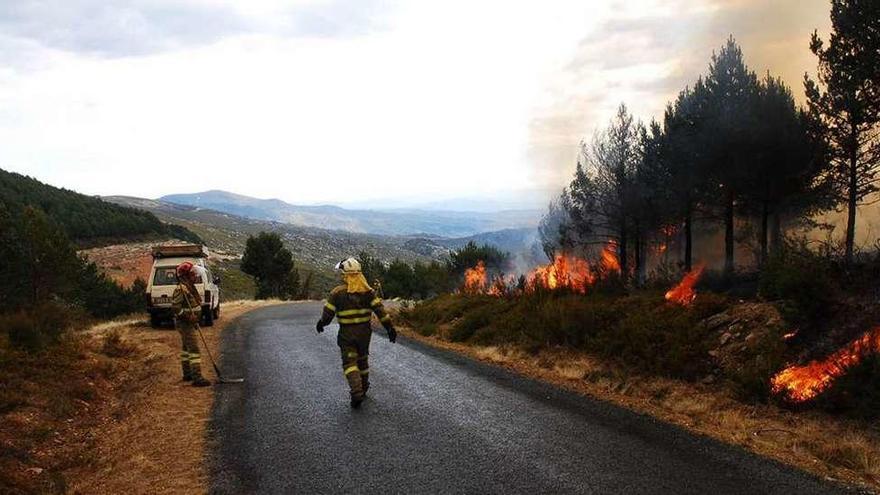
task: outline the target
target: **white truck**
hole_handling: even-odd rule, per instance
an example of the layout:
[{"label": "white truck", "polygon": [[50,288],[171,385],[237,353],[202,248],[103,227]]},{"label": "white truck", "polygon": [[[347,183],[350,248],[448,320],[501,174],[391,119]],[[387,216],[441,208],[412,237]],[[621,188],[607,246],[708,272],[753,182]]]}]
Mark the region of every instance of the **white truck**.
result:
[{"label": "white truck", "polygon": [[213,276],[207,263],[208,251],[203,245],[186,244],[188,245],[170,245],[156,246],[152,247],[153,264],[146,290],[147,298],[147,309],[150,315],[151,326],[156,328],[166,321],[173,321],[172,296],[177,285],[176,268],[182,262],[189,261],[196,267],[199,273],[195,285],[202,299],[202,325],[207,326],[212,326],[215,319],[220,317],[220,293],[219,289],[220,279]]}]

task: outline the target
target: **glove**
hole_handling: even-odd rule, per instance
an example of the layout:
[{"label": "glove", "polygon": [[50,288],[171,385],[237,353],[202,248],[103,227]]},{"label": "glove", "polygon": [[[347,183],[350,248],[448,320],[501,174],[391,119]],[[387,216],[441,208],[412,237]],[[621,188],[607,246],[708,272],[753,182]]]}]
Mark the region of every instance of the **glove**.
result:
[{"label": "glove", "polygon": [[319,320],[316,324],[316,329],[317,333],[321,333],[324,331],[324,327],[325,325]]},{"label": "glove", "polygon": [[387,330],[389,340],[391,343],[395,343],[396,341],[397,336],[397,332],[395,328],[393,327],[388,327]]}]

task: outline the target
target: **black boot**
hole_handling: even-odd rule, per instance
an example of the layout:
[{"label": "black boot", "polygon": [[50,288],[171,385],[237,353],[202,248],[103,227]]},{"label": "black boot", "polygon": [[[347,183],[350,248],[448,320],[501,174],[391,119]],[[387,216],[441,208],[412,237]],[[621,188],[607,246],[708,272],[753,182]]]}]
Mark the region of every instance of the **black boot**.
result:
[{"label": "black boot", "polygon": [[192,384],[195,387],[203,387],[210,386],[211,382],[203,377],[201,372],[201,368],[199,363],[190,363],[192,374],[193,379]]},{"label": "black boot", "polygon": [[363,374],[362,376],[361,374],[362,390],[363,394],[365,397],[369,388],[369,375],[367,374]]},{"label": "black boot", "polygon": [[212,382],[208,380],[201,376],[193,377],[192,384],[195,387],[203,387],[210,386]]},{"label": "black boot", "polygon": [[351,406],[354,410],[355,409],[359,408],[361,404],[364,400],[365,398],[363,394],[352,394],[351,397]]},{"label": "black boot", "polygon": [[193,379],[192,371],[189,362],[182,362],[182,369],[183,381],[192,381]]}]

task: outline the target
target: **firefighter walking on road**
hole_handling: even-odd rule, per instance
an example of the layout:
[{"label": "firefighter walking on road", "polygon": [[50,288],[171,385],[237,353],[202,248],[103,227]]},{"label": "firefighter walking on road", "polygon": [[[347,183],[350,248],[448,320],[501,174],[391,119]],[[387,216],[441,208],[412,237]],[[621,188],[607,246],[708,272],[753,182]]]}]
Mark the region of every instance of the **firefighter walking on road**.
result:
[{"label": "firefighter walking on road", "polygon": [[336,269],[341,271],[344,284],[333,289],[324,307],[321,319],[317,322],[316,329],[319,334],[336,316],[340,327],[336,342],[341,350],[343,373],[350,387],[351,407],[358,408],[364,399],[369,387],[369,367],[368,358],[371,335],[371,316],[374,312],[388,333],[389,339],[392,343],[396,341],[397,332],[394,328],[390,317],[385,311],[381,300],[367,282],[361,271],[360,263],[353,258],[349,258],[336,265]]},{"label": "firefighter walking on road", "polygon": [[175,317],[175,324],[181,336],[182,344],[182,349],[180,354],[184,381],[191,381],[193,386],[200,387],[208,386],[212,383],[203,377],[201,371],[201,357],[196,335],[201,314],[201,298],[195,286],[197,274],[197,269],[191,262],[182,262],[176,269],[178,284],[173,293],[172,301]]}]

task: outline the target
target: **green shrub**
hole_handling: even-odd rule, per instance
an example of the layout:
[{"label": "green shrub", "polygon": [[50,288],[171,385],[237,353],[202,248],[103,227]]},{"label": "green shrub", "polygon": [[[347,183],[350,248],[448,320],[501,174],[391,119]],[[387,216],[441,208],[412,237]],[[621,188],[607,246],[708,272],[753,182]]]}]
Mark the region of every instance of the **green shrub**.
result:
[{"label": "green shrub", "polygon": [[482,345],[517,344],[530,351],[559,346],[590,351],[642,371],[686,378],[701,376],[709,367],[705,331],[698,323],[705,315],[714,313],[726,304],[726,298],[701,295],[692,307],[684,308],[666,303],[660,293],[652,292],[623,297],[600,293],[579,294],[540,291],[509,299],[485,296],[446,295],[424,302],[402,312],[405,322],[422,333],[433,332],[437,325],[451,323],[450,340],[471,342]]},{"label": "green shrub", "polygon": [[772,377],[787,365],[788,360],[787,347],[783,338],[784,329],[779,328],[764,333],[762,338],[752,344],[746,353],[742,355],[735,370],[731,370],[726,374],[733,384],[734,391],[740,399],[747,401],[766,401],[771,395],[770,385]]},{"label": "green shrub", "polygon": [[469,339],[479,330],[493,324],[496,314],[496,309],[495,305],[483,305],[475,308],[466,314],[454,324],[449,334],[450,341],[461,342]]},{"label": "green shrub", "polygon": [[689,309],[645,299],[625,298],[614,306],[623,316],[616,326],[600,328],[595,338],[589,343],[590,349],[599,354],[645,372],[684,378],[694,378],[708,371],[707,350],[705,332]]},{"label": "green shrub", "polygon": [[72,326],[76,314],[68,308],[56,303],[45,303],[30,311],[23,310],[0,317],[0,329],[6,333],[11,345],[31,352],[36,352],[44,349],[49,345],[57,343],[68,329]]},{"label": "green shrub", "polygon": [[823,319],[830,315],[839,289],[833,276],[834,270],[833,264],[829,259],[814,253],[805,247],[789,245],[769,260],[762,273],[759,282],[759,293],[762,298],[769,300],[789,300],[793,303],[792,310],[787,312],[786,319],[793,322],[812,322]]},{"label": "green shrub", "polygon": [[880,419],[880,355],[874,354],[865,358],[858,364],[847,370],[845,374],[838,378],[828,390],[815,400],[817,406],[835,413],[841,413],[854,418],[872,421]]}]

